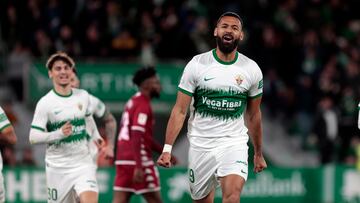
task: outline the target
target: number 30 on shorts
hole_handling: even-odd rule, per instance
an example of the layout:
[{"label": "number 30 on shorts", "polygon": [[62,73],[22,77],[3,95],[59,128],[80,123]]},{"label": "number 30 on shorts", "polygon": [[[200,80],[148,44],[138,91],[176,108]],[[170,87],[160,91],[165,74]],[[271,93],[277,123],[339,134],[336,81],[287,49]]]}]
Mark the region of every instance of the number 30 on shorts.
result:
[{"label": "number 30 on shorts", "polygon": [[195,181],[194,171],[191,169],[189,169],[189,181],[192,183],[196,182]]},{"label": "number 30 on shorts", "polygon": [[57,194],[58,196],[57,191],[55,188],[47,188],[48,190],[48,200],[53,200],[53,201],[57,200]]}]

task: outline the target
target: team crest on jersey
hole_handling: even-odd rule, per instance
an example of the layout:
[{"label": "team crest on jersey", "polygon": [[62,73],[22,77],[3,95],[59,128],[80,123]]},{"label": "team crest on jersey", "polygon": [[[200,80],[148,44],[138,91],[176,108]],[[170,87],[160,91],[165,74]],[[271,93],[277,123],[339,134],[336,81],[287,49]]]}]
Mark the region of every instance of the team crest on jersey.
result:
[{"label": "team crest on jersey", "polygon": [[83,106],[81,103],[78,103],[78,107],[80,111],[82,110]]},{"label": "team crest on jersey", "polygon": [[241,85],[244,79],[244,77],[243,76],[239,74],[239,75],[236,76],[235,79],[238,85]]}]

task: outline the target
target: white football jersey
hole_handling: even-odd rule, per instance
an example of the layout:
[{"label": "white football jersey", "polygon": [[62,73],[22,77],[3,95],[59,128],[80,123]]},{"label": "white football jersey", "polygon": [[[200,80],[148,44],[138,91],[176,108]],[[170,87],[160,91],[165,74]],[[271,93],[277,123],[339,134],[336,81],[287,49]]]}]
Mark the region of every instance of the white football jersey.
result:
[{"label": "white football jersey", "polygon": [[190,117],[188,123],[188,135],[190,143],[193,146],[205,149],[210,149],[220,146],[226,146],[229,144],[244,144],[245,148],[248,140],[247,129],[244,123],[244,113],[248,99],[258,97],[262,95],[263,83],[263,78],[261,70],[255,62],[247,57],[237,52],[234,60],[230,62],[226,62],[222,61],[218,58],[214,50],[195,56],[186,66],[180,81],[179,90],[193,97],[190,109]]},{"label": "white football jersey", "polygon": [[96,118],[100,118],[104,116],[106,108],[105,104],[100,100],[96,97],[90,94],[89,93],[90,101],[90,113],[96,117]]},{"label": "white football jersey", "polygon": [[[0,132],[2,132],[2,130],[11,125],[10,122],[7,117],[3,109],[0,106]],[[3,162],[2,157],[0,152],[0,171],[2,170],[3,166]]]},{"label": "white football jersey", "polygon": [[82,167],[86,167],[92,164],[92,161],[89,152],[88,144],[89,136],[86,130],[86,124],[85,117],[90,115],[90,100],[87,91],[79,89],[72,89],[72,94],[68,96],[63,96],[58,94],[53,90],[49,91],[46,95],[41,98],[37,104],[31,127],[46,132],[51,132],[59,129],[68,121],[70,121],[73,127],[72,131],[73,131],[72,135],[52,143],[47,144],[46,155],[45,160],[47,168],[70,171],[74,169],[76,170]]}]

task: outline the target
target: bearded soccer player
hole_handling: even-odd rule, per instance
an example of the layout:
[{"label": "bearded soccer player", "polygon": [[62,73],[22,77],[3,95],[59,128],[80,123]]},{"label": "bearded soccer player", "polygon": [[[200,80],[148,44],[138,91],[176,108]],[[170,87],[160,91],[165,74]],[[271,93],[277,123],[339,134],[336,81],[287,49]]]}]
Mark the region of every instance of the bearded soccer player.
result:
[{"label": "bearded soccer player", "polygon": [[[148,203],[161,203],[159,173],[152,159],[152,151],[162,153],[162,147],[153,138],[153,130],[154,118],[151,105],[151,100],[160,96],[161,87],[159,79],[154,68],[149,67],[140,69],[136,72],[133,78],[134,84],[138,87],[139,91],[126,103],[124,111],[122,115],[121,126],[118,137],[115,163],[116,167],[116,175],[114,183],[114,198],[113,203],[124,203],[129,202],[132,194],[141,194]],[[176,162],[175,156],[171,161]]]},{"label": "bearded soccer player", "polygon": [[247,143],[250,135],[255,150],[254,159],[254,173],[260,172],[267,167],[262,154],[262,131],[260,106],[263,87],[263,78],[261,70],[255,62],[237,51],[238,44],[244,37],[242,20],[236,13],[226,12],[218,20],[214,32],[217,45],[216,49],[195,56],[186,66],[180,81],[177,99],[168,122],[164,147],[157,163],[162,167],[171,167],[171,153],[172,147],[183,125],[189,105],[191,111],[188,123],[188,138],[190,143],[189,156],[189,181],[191,196],[195,203],[208,203],[213,202],[216,186],[220,183],[223,203],[239,203],[241,192],[248,175],[248,148]]}]

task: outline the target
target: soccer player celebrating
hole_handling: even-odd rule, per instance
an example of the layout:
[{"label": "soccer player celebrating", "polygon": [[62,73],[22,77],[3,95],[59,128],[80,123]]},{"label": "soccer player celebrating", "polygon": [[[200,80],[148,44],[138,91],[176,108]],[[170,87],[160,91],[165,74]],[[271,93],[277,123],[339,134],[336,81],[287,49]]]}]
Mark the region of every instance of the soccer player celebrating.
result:
[{"label": "soccer player celebrating", "polygon": [[[126,104],[123,114],[122,113],[121,128],[118,137],[115,166],[116,164],[116,174],[114,184],[114,203],[124,203],[129,202],[132,194],[142,194],[148,203],[161,203],[159,175],[158,171],[152,159],[152,151],[162,153],[162,148],[153,138],[153,127],[154,121],[152,109],[150,102],[152,98],[156,98],[160,96],[161,87],[159,79],[154,68],[144,68],[137,71],[133,78],[133,82],[138,86],[139,90]],[[176,162],[175,156],[172,161]]]},{"label": "soccer player celebrating", "polygon": [[[46,178],[47,184],[48,202],[65,202],[98,203],[98,187],[96,179],[94,165],[89,152],[88,143],[89,136],[86,128],[97,130],[90,113],[89,95],[85,90],[75,89],[71,88],[70,82],[75,64],[72,58],[63,52],[59,52],[50,56],[46,64],[49,76],[52,80],[53,88],[44,96],[37,103],[31,127],[29,139],[31,144],[43,143],[47,144],[45,161],[46,163]],[[85,125],[92,125],[91,127]]]},{"label": "soccer player celebrating", "polygon": [[[14,145],[17,141],[17,138],[13,127],[7,117],[3,109],[0,106],[0,141],[1,143]],[[1,154],[0,152],[0,203],[6,202],[5,201],[5,194],[4,181],[3,176],[1,172],[3,164]]]},{"label": "soccer player celebrating", "polygon": [[239,203],[242,189],[248,174],[248,130],[251,137],[255,152],[254,159],[254,172],[260,172],[267,166],[262,154],[262,131],[260,107],[263,83],[262,72],[255,62],[237,51],[238,44],[244,37],[242,20],[236,13],[225,12],[218,20],[214,33],[216,39],[217,47],[211,51],[195,56],[186,66],[180,81],[177,99],[168,122],[164,148],[157,162],[160,166],[171,167],[171,149],[183,125],[187,110],[192,100],[190,117],[188,123],[188,138],[190,143],[189,156],[189,182],[192,199],[198,203],[208,203],[213,202],[215,187],[219,181],[221,186],[223,203]]}]

